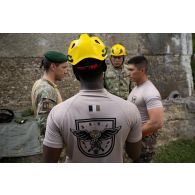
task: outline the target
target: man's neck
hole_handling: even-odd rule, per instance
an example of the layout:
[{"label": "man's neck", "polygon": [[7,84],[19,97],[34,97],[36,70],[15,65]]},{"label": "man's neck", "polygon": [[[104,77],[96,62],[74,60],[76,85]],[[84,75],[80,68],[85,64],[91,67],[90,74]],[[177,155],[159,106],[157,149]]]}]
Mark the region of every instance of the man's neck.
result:
[{"label": "man's neck", "polygon": [[148,80],[148,77],[146,76],[144,77],[140,80],[140,81],[136,83],[138,87],[139,86],[142,85],[144,83]]},{"label": "man's neck", "polygon": [[103,87],[103,83],[99,82],[100,83],[94,82],[81,82],[81,89],[93,90],[102,89]]},{"label": "man's neck", "polygon": [[90,90],[95,90],[104,88],[103,81],[103,77],[99,78],[97,80],[91,81],[83,81],[82,79],[80,80],[81,88],[81,89]]},{"label": "man's neck", "polygon": [[42,78],[51,82],[55,84],[56,84],[56,81],[54,75],[48,72],[44,72],[44,74]]},{"label": "man's neck", "polygon": [[122,70],[123,68],[123,64],[121,65],[117,67],[116,67],[113,65],[112,65],[115,70]]}]

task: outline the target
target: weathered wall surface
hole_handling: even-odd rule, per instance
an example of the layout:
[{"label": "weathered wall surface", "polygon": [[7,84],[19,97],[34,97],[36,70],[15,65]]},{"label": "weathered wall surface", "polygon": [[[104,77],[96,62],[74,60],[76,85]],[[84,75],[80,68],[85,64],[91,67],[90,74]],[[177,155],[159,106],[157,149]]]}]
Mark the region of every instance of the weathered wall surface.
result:
[{"label": "weathered wall surface", "polygon": [[181,138],[189,139],[193,137],[195,137],[195,97],[191,97],[178,99],[173,99],[169,101],[164,100],[163,103],[165,110],[165,120],[163,128],[158,132],[160,132],[158,142],[157,146],[158,145],[163,145],[168,143],[171,141]]},{"label": "weathered wall surface", "polygon": [[[66,53],[71,40],[78,38],[80,34],[0,34],[0,103],[0,107],[4,107],[14,109],[23,109],[31,106],[30,94],[32,85],[36,79],[40,78],[41,74],[39,67],[43,53],[49,50],[57,50]],[[143,54],[148,58],[151,65],[149,71],[150,78],[158,88],[163,98],[167,97],[171,91],[178,90],[184,98],[193,94],[193,86],[190,62],[192,51],[192,39],[191,34],[129,34],[125,33],[115,34],[102,33],[93,35],[99,35],[109,49],[114,43],[121,43],[127,48],[127,60],[131,57],[136,55]],[[63,81],[59,83],[63,98],[66,99],[77,93],[79,89],[79,84],[70,70],[70,75],[66,77]]]},{"label": "weathered wall surface", "polygon": [[[31,107],[31,89],[34,82],[41,77],[41,72],[39,68],[41,60],[41,58],[22,58],[16,57],[18,58],[0,58],[0,71],[1,69],[0,78],[0,107],[7,108],[15,110],[22,110]],[[74,77],[70,69],[70,75],[63,79],[63,81],[59,83],[59,87],[64,100],[74,95],[79,89],[79,84]]]}]

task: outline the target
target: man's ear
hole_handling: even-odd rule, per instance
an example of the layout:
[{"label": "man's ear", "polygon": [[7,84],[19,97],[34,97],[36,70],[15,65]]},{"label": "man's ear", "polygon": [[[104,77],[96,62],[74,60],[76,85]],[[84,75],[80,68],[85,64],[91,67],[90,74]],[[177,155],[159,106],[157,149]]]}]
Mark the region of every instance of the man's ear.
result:
[{"label": "man's ear", "polygon": [[53,72],[56,68],[57,67],[55,63],[51,63],[50,67]]},{"label": "man's ear", "polygon": [[145,73],[145,68],[141,68],[140,71],[143,73]]}]

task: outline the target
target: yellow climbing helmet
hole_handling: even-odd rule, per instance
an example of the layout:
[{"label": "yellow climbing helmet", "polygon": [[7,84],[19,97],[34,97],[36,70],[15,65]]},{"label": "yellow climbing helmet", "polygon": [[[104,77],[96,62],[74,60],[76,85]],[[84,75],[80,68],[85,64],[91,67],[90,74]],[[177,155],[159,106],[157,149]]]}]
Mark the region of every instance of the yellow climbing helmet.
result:
[{"label": "yellow climbing helmet", "polygon": [[110,50],[110,55],[115,56],[125,56],[126,54],[126,50],[124,46],[120,44],[116,44],[112,46]]},{"label": "yellow climbing helmet", "polygon": [[107,56],[107,51],[106,47],[102,41],[97,37],[95,36],[91,37],[87,34],[81,34],[79,39],[75,40],[73,40],[70,44],[68,51],[68,60],[72,65],[76,65],[78,63],[82,60],[88,58],[92,58],[97,59],[103,61]]}]

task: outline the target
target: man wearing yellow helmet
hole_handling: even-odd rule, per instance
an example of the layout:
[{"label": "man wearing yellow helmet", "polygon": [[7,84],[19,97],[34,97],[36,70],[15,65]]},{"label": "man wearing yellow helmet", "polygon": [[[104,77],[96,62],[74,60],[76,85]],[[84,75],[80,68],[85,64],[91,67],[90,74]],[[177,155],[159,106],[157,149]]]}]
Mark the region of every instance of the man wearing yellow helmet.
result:
[{"label": "man wearing yellow helmet", "polygon": [[106,70],[105,60],[107,56],[107,51],[103,42],[97,37],[90,37],[86,34],[82,34],[78,40],[73,40],[70,45],[68,51],[68,61],[72,64],[74,73],[76,77],[80,82],[81,86],[79,93],[58,105],[54,107],[50,113],[48,118],[45,138],[43,144],[44,158],[44,162],[57,162],[59,158],[62,148],[66,147],[66,162],[102,163],[111,162],[123,162],[123,150],[126,146],[126,150],[130,158],[134,160],[138,159],[141,147],[141,118],[137,108],[132,102],[125,101],[118,97],[111,94],[105,89],[103,87],[103,74]]},{"label": "man wearing yellow helmet", "polygon": [[120,97],[126,100],[129,94],[131,88],[130,84],[131,82],[129,79],[127,67],[128,66],[124,64],[124,62],[126,54],[126,50],[124,46],[120,44],[116,44],[112,46],[110,50],[110,60],[111,64],[108,64],[108,67],[106,73],[105,71],[104,80],[104,85],[107,90],[111,93]]}]

